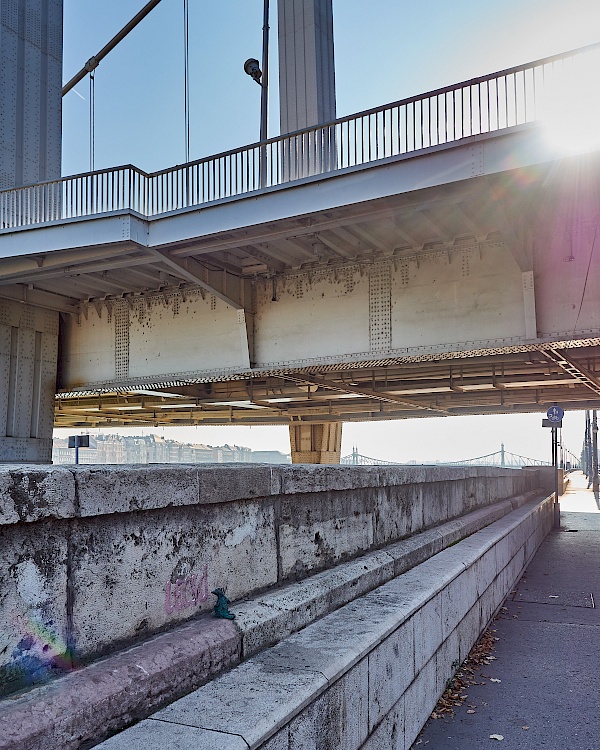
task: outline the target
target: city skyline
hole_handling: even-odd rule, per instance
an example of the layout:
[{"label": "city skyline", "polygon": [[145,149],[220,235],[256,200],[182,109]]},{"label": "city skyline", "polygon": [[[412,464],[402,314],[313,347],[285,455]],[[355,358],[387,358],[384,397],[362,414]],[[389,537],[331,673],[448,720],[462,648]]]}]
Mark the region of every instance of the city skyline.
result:
[{"label": "city skyline", "polygon": [[[345,423],[342,435],[342,456],[350,454],[355,445],[361,454],[377,459],[400,463],[412,462],[427,463],[439,461],[459,461],[499,451],[502,442],[508,451],[537,460],[548,461],[551,455],[550,430],[541,427],[545,411],[538,414],[528,414],[448,417],[373,422]],[[210,444],[235,443],[256,450],[277,450],[286,454],[290,452],[288,428],[280,426],[267,427],[238,425],[233,427],[205,426],[144,428],[136,427],[95,428],[88,431],[90,435],[101,434],[119,434],[123,435],[152,434],[184,442]],[[563,422],[563,443],[566,449],[579,456],[583,442],[585,426],[585,411],[566,412]],[[63,438],[76,432],[67,428],[54,431],[55,436]]]}]

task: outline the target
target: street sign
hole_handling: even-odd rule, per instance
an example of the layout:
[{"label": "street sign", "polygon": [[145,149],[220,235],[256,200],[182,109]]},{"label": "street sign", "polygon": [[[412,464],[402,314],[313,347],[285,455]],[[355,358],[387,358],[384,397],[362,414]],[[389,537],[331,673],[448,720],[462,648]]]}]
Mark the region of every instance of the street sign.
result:
[{"label": "street sign", "polygon": [[547,414],[547,418],[553,423],[557,423],[561,422],[564,415],[564,410],[560,406],[554,405],[548,409]]},{"label": "street sign", "polygon": [[542,427],[547,428],[562,428],[562,421],[558,422],[552,422],[551,420],[547,419],[542,419]]},{"label": "street sign", "polygon": [[89,435],[77,435],[73,436],[68,436],[68,447],[70,448],[89,447]]}]

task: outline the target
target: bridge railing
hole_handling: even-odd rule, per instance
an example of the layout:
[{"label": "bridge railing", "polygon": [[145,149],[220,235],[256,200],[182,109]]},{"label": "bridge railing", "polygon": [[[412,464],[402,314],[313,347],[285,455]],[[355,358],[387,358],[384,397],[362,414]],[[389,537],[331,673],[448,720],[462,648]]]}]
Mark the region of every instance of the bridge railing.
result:
[{"label": "bridge railing", "polygon": [[552,96],[557,96],[557,83],[568,81],[569,75],[581,79],[588,69],[588,56],[600,50],[599,43],[439,89],[345,117],[323,125],[302,130],[154,173],[148,174],[130,165],[78,175],[36,185],[0,192],[0,228],[11,228],[126,209],[151,216],[265,189],[307,177],[359,166],[432,147],[458,141],[466,137],[501,130],[535,121]]},{"label": "bridge railing", "polygon": [[129,209],[144,215],[149,215],[148,184],[149,179],[147,174],[130,165],[72,176],[67,178],[0,192],[0,228],[12,228],[112,212],[118,210]]}]

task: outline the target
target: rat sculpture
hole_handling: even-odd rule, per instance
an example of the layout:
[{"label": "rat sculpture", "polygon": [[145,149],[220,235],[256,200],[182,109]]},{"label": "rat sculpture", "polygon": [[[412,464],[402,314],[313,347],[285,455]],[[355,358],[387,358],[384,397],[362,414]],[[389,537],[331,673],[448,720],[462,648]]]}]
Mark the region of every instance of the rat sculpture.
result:
[{"label": "rat sculpture", "polygon": [[211,593],[217,596],[217,601],[213,608],[214,617],[233,620],[235,618],[235,614],[231,613],[228,608],[230,602],[227,598],[222,588],[217,588],[211,592]]}]

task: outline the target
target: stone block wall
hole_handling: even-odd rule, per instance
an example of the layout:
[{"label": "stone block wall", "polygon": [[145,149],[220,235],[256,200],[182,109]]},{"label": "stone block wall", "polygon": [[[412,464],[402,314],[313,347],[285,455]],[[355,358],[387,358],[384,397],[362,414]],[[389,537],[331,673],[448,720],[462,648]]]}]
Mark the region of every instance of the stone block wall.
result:
[{"label": "stone block wall", "polygon": [[410,750],[449,680],[515,584],[553,524],[552,496],[540,501],[533,500],[472,535],[279,642],[100,745],[101,750],[126,750],[133,747],[160,750],[176,741],[197,750],[250,747],[259,750],[314,750],[318,748],[337,748],[345,750]]},{"label": "stone block wall", "polygon": [[0,683],[4,694],[103,654],[209,610],[215,600],[210,591],[222,586],[232,601],[305,576],[505,498],[524,493],[537,487],[537,473],[501,469],[429,467],[221,466],[82,467],[0,467]]}]

